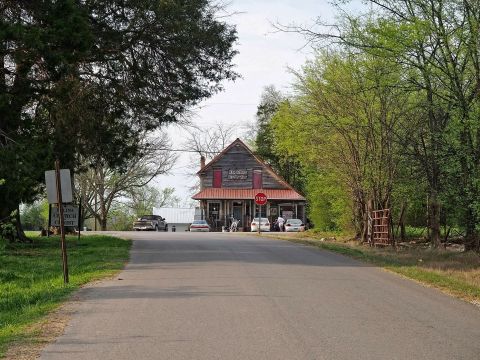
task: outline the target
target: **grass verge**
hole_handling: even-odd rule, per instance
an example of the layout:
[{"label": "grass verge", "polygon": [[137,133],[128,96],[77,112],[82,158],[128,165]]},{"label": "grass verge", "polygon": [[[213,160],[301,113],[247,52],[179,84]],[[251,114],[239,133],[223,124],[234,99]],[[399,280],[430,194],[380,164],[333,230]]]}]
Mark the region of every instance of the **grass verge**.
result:
[{"label": "grass verge", "polygon": [[374,248],[354,242],[345,241],[345,237],[340,241],[330,241],[332,234],[325,236],[321,234],[312,234],[307,232],[288,235],[282,234],[279,238],[293,242],[313,246],[345,255],[386,269],[429,286],[434,287],[452,295],[480,306],[480,255],[472,252],[464,252],[418,248],[404,248],[396,250],[392,248]]},{"label": "grass verge", "polygon": [[42,320],[45,315],[58,307],[70,294],[81,286],[89,282],[113,275],[123,268],[128,258],[131,241],[105,236],[83,236],[78,243],[75,237],[67,237],[67,245],[70,282],[66,287],[63,283],[63,277],[59,237],[35,237],[33,244],[9,244],[0,249],[0,357],[4,356],[7,349],[14,342],[20,343],[28,341],[35,342],[35,335],[31,325]]}]

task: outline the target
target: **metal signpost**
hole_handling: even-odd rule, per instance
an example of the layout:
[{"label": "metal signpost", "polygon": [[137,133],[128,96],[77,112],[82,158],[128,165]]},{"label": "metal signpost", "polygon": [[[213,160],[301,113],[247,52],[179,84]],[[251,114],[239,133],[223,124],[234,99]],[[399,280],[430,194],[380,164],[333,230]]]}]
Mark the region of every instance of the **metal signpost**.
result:
[{"label": "metal signpost", "polygon": [[259,235],[261,231],[260,225],[261,227],[261,213],[262,205],[265,205],[267,202],[267,196],[263,193],[258,193],[255,195],[255,199],[254,199],[256,204],[259,205],[259,212],[258,231]]},{"label": "metal signpost", "polygon": [[[49,204],[56,203],[58,212],[57,214],[60,228],[63,271],[64,281],[65,284],[69,283],[68,266],[65,236],[65,216],[63,202],[68,203],[73,201],[70,172],[69,168],[60,170],[59,160],[56,160],[55,165],[55,171],[46,171],[45,176],[47,192],[47,196]],[[78,212],[77,217],[78,219]]]}]

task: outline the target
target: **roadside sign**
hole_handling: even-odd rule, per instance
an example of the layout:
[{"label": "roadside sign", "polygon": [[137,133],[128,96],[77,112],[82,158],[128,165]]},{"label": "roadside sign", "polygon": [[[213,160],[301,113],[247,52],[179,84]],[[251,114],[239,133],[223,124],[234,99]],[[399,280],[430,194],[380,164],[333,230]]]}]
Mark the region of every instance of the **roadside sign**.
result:
[{"label": "roadside sign", "polygon": [[[64,221],[64,226],[77,227],[79,223],[79,210],[78,206],[70,205],[63,205]],[[51,218],[51,226],[60,226],[60,212],[58,207],[52,207]]]},{"label": "roadside sign", "polygon": [[[61,197],[63,203],[69,203],[73,201],[72,186],[70,173],[70,169],[61,169],[60,173],[61,191],[62,189]],[[57,192],[56,178],[56,174],[55,170],[45,171],[45,178],[47,194],[47,197],[49,204],[53,204],[58,203]]]},{"label": "roadside sign", "polygon": [[265,205],[267,202],[267,196],[263,193],[257,193],[255,196],[255,203],[258,205]]}]

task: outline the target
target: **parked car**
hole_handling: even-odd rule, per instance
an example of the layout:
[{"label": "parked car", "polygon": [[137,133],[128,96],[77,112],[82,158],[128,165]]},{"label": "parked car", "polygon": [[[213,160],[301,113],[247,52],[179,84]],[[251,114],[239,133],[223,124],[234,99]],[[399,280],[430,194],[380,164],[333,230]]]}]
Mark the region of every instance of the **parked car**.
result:
[{"label": "parked car", "polygon": [[133,227],[134,231],[145,230],[164,231],[168,231],[168,225],[166,221],[163,217],[156,215],[144,215],[139,218],[134,222]]},{"label": "parked car", "polygon": [[[269,218],[260,218],[260,231],[267,232],[271,231],[270,230],[270,223],[268,219]],[[258,224],[259,218],[254,218],[251,223],[251,232],[255,232],[258,231]]]},{"label": "parked car", "polygon": [[191,223],[190,228],[190,232],[208,232],[210,231],[210,227],[206,220],[195,220]]},{"label": "parked car", "polygon": [[301,232],[305,231],[305,224],[299,219],[288,219],[285,223],[285,232]]}]

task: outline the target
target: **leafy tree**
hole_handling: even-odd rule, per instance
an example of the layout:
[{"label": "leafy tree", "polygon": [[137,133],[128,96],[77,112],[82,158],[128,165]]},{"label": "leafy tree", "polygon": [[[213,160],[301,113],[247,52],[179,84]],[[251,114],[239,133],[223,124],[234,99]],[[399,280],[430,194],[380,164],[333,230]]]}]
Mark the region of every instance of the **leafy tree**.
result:
[{"label": "leafy tree", "polygon": [[124,169],[120,172],[114,168],[109,167],[106,161],[98,158],[96,166],[90,168],[76,177],[78,192],[84,211],[84,218],[94,217],[100,225],[101,230],[107,230],[107,224],[110,211],[116,202],[120,202],[125,198],[137,199],[138,195],[146,193],[142,188],[148,185],[153,179],[159,175],[167,173],[171,168],[176,159],[168,149],[169,145],[166,134],[150,142],[148,139],[142,142],[142,149],[141,153],[124,165]]},{"label": "leafy tree", "polygon": [[[231,61],[236,52],[231,48],[236,39],[235,29],[219,19],[216,14],[220,8],[206,0],[158,1],[87,1],[62,0],[53,2],[3,1],[0,5],[0,147],[1,154],[0,171],[6,183],[0,190],[0,218],[8,217],[20,202],[30,203],[42,189],[43,172],[52,167],[54,158],[60,158],[63,167],[79,170],[86,164],[96,165],[99,157],[110,167],[122,171],[141,150],[138,146],[145,131],[152,131],[167,122],[176,122],[192,106],[221,89],[220,80],[236,78]],[[21,237],[21,229],[17,228],[17,235]]]},{"label": "leafy tree", "polygon": [[160,208],[161,207],[172,207],[178,205],[180,198],[175,195],[175,189],[170,187],[163,188],[161,191],[154,187],[146,186],[145,187],[134,189],[130,195],[127,205],[134,213],[137,217],[152,213],[154,207]]},{"label": "leafy tree", "polygon": [[21,219],[22,225],[25,229],[32,230],[36,230],[43,229],[47,228],[48,220],[48,210],[49,206],[48,201],[44,200],[42,201],[38,201],[31,204],[25,205],[21,212]]},{"label": "leafy tree", "polygon": [[[329,186],[325,181],[332,179],[332,173],[340,185],[335,187],[336,194],[340,188],[349,193],[352,222],[359,236],[366,237],[367,204],[370,199],[376,208],[390,207],[397,168],[398,149],[395,140],[395,131],[405,119],[408,112],[401,105],[409,98],[388,85],[398,80],[400,74],[389,62],[382,62],[370,57],[343,52],[326,52],[318,55],[316,59],[304,66],[302,73],[297,73],[296,95],[289,104],[285,104],[273,118],[272,123],[275,132],[276,146],[282,152],[296,156],[302,161],[303,166],[319,174],[309,180]],[[331,223],[333,219],[324,219],[325,224]],[[307,184],[307,189],[312,190],[312,186]]]},{"label": "leafy tree", "polygon": [[[399,82],[389,84],[410,95],[410,101],[406,103],[411,108],[410,121],[405,127],[404,137],[399,139],[406,152],[405,157],[416,163],[417,181],[427,183],[426,194],[428,199],[430,233],[432,245],[437,248],[440,243],[440,223],[442,212],[450,211],[444,218],[457,219],[466,232],[466,249],[480,250],[480,238],[477,233],[480,217],[478,201],[480,189],[478,183],[480,166],[479,143],[480,127],[478,121],[480,70],[479,62],[480,18],[480,2],[471,0],[444,0],[440,1],[422,0],[368,0],[370,10],[367,14],[351,15],[343,11],[339,22],[326,31],[315,32],[312,28],[284,27],[284,30],[301,32],[313,43],[325,43],[361,54],[367,54],[377,59],[390,62],[400,69],[402,75]],[[336,1],[340,8],[345,1]]]},{"label": "leafy tree", "polygon": [[114,204],[108,214],[108,229],[121,231],[132,230],[133,222],[142,215],[151,214],[154,207],[176,206],[180,200],[174,193],[176,189],[168,187],[161,190],[148,185],[143,187],[135,189],[133,193],[129,194],[128,198],[124,199],[120,202]]},{"label": "leafy tree", "polygon": [[291,153],[282,152],[276,147],[274,131],[272,127],[272,119],[279,109],[282,104],[289,101],[273,86],[266,86],[262,95],[257,110],[256,116],[257,126],[257,132],[255,140],[255,145],[256,153],[264,160],[280,175],[300,192],[304,192],[305,180],[305,176],[301,170],[300,163],[296,156]]}]

